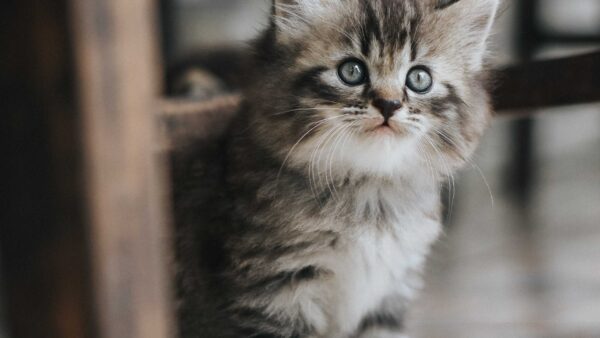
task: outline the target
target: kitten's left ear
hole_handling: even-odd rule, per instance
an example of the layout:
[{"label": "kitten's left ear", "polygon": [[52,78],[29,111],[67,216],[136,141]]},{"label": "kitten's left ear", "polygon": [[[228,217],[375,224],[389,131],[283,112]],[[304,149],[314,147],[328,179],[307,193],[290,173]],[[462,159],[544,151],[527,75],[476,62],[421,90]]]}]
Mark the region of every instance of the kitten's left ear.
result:
[{"label": "kitten's left ear", "polygon": [[456,44],[459,53],[461,53],[471,70],[477,71],[481,69],[484,57],[487,47],[487,43],[499,6],[501,0],[432,0],[434,3],[434,9],[438,18],[439,29],[445,30],[447,34],[451,34],[451,36],[446,36],[449,40]]},{"label": "kitten's left ear", "polygon": [[323,9],[331,2],[328,0],[272,0],[272,21],[277,31],[283,33],[284,36],[289,35],[293,36],[298,35],[305,31],[315,17],[319,17],[323,11]]}]

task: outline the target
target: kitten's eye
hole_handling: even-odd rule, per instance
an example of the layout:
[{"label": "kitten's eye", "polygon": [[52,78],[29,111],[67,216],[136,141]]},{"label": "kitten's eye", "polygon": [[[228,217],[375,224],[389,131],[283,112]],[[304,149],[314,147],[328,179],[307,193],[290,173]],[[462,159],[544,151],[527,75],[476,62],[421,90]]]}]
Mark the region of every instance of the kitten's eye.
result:
[{"label": "kitten's eye", "polygon": [[409,71],[406,82],[408,87],[413,91],[420,94],[423,94],[429,91],[433,85],[433,79],[430,73],[426,68],[420,67],[414,67]]},{"label": "kitten's eye", "polygon": [[350,86],[357,86],[362,84],[366,82],[367,76],[367,70],[365,64],[358,60],[348,60],[341,64],[338,69],[338,74],[341,80],[346,84]]}]

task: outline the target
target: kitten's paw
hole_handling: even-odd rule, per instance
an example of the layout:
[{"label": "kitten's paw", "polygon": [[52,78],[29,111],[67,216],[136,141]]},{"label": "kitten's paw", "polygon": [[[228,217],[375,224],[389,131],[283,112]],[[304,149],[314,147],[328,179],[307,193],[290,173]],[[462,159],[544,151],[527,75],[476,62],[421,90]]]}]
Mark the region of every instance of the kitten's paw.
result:
[{"label": "kitten's paw", "polygon": [[361,338],[410,338],[409,336],[403,333],[393,332],[383,329],[372,329],[365,332],[358,337]]}]

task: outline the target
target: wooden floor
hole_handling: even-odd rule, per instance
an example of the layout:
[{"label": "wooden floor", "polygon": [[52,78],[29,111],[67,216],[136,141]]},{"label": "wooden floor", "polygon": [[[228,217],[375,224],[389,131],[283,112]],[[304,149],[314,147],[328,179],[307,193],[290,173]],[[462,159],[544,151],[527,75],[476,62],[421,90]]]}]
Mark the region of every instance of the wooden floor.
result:
[{"label": "wooden floor", "polygon": [[507,153],[504,131],[506,122],[498,122],[488,137],[476,160],[487,178],[495,200],[492,205],[489,191],[477,169],[466,170],[461,177],[450,228],[435,250],[428,268],[423,296],[414,310],[409,324],[415,337],[430,338],[600,338],[600,107],[573,108],[573,114],[564,114],[560,110],[540,117],[538,138],[541,152],[532,199],[527,205],[517,205],[503,190],[501,177],[502,159],[498,154]]}]

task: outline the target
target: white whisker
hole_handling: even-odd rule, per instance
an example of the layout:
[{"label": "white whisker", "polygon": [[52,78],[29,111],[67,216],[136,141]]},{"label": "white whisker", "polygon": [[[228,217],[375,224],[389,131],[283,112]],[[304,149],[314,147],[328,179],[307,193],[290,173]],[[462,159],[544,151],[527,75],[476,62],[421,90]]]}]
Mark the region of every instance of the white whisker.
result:
[{"label": "white whisker", "polygon": [[328,107],[318,107],[314,108],[299,108],[281,112],[275,113],[270,116],[278,116],[288,114],[293,112],[306,111],[340,111],[344,109],[342,108]]},{"label": "white whisker", "polygon": [[305,133],[300,138],[292,147],[286,156],[282,164],[278,173],[277,180],[278,181],[281,175],[284,168],[293,152],[302,141],[312,132],[319,127],[328,122],[335,119],[343,117],[344,116],[334,116],[336,117],[332,117],[321,120],[316,122],[316,125],[314,126]]},{"label": "white whisker", "polygon": [[[311,185],[311,189],[317,200],[318,200],[318,194],[319,186],[322,182],[322,178],[320,174],[317,166],[319,165],[317,162],[320,158],[318,160],[317,156],[321,151],[321,149],[325,144],[332,134],[333,134],[341,127],[335,127],[328,131],[323,135],[322,135],[312,153],[311,156],[309,168],[309,180]],[[317,183],[317,174],[319,180]]]},{"label": "white whisker", "polygon": [[473,162],[470,162],[471,166],[477,170],[487,188],[490,196],[491,204],[492,208],[496,207],[495,206],[495,199],[490,185],[482,170],[478,165]]},{"label": "white whisker", "polygon": [[346,136],[348,132],[351,128],[353,124],[349,124],[343,128],[336,138],[333,144],[333,147],[331,147],[329,156],[326,159],[326,163],[328,163],[325,168],[328,168],[329,175],[332,181],[333,185],[333,191],[335,196],[337,196],[338,192],[336,188],[335,181],[333,177],[333,160],[341,140],[346,140]]},{"label": "white whisker", "polygon": [[463,160],[468,164],[472,166],[478,173],[481,177],[489,193],[492,207],[496,206],[495,205],[495,199],[490,185],[488,181],[480,167],[472,160],[468,158],[463,157],[462,154],[463,151],[446,132],[440,129],[433,129],[439,135],[445,137],[447,141],[448,141],[461,152],[461,159]]},{"label": "white whisker", "polygon": [[[335,182],[333,182],[333,176],[329,177],[327,167],[327,156],[325,156],[325,161],[323,164],[321,161],[322,156],[327,152],[327,144],[331,139],[335,144],[335,140],[338,135],[342,134],[345,129],[348,125],[342,125],[335,129],[335,132],[331,133],[324,143],[323,142],[324,147],[322,147],[317,160],[318,165],[320,166],[324,165],[322,168],[325,179],[325,183],[327,188],[330,192],[333,198],[337,197],[334,191],[335,189]],[[330,151],[334,147],[329,147]],[[331,178],[332,182],[329,182],[329,178]]]},{"label": "white whisker", "polygon": [[449,218],[451,218],[453,210],[455,197],[455,180],[450,167],[447,162],[443,154],[439,149],[434,143],[432,139],[426,134],[422,136],[426,140],[436,153],[441,161],[441,163],[448,179],[449,189],[450,190],[449,195]]}]

